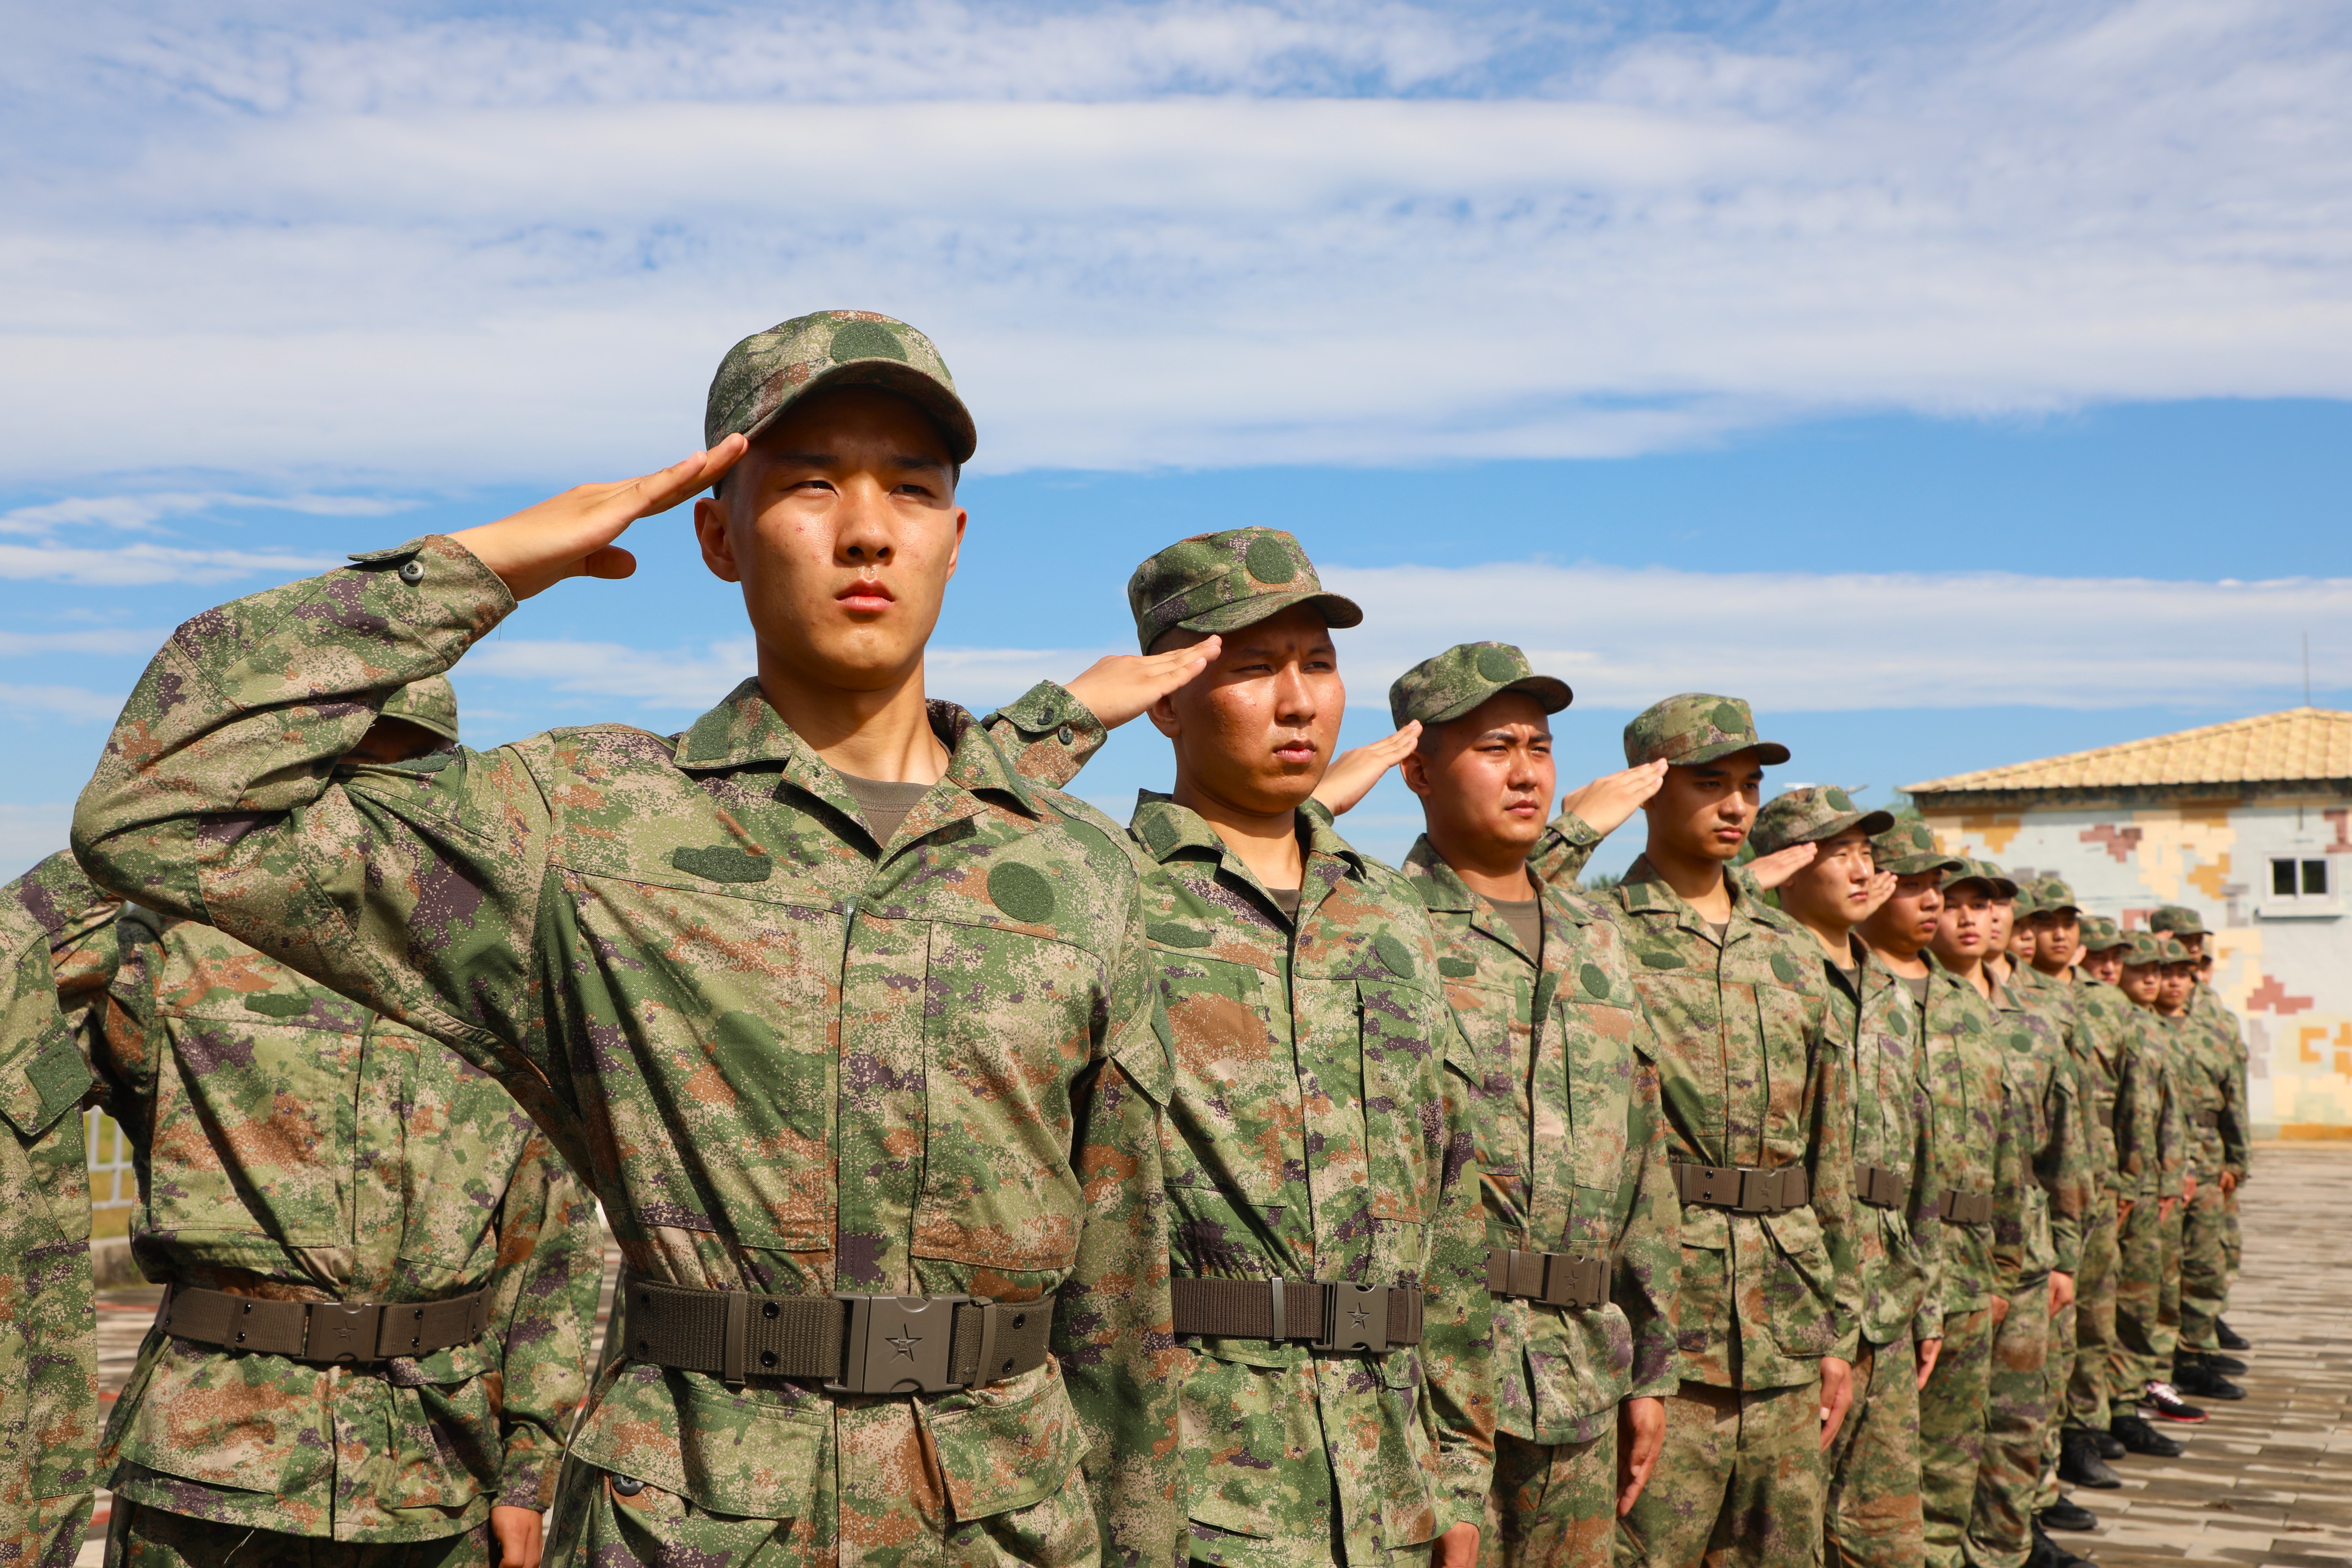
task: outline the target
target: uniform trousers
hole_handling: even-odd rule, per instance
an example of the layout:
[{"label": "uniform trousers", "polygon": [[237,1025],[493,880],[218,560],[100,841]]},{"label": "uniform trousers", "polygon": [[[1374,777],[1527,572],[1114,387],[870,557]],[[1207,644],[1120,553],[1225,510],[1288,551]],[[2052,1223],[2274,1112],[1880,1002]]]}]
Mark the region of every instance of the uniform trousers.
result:
[{"label": "uniform trousers", "polygon": [[1738,1390],[1685,1381],[1667,1398],[1664,1445],[1647,1487],[1630,1512],[1619,1521],[1613,1559],[1620,1568],[1811,1568],[1816,1559],[1823,1493],[1819,1381],[1770,1389]]},{"label": "uniform trousers", "polygon": [[2114,1195],[2105,1194],[2094,1206],[2084,1224],[2082,1262],[2076,1277],[2076,1300],[2070,1321],[2074,1352],[2065,1370],[2063,1426],[2095,1431],[2106,1429],[2112,1420],[2109,1395],[2112,1361],[2117,1338],[2117,1294],[2121,1264],[2119,1223]]},{"label": "uniform trousers", "polygon": [[1970,1521],[1967,1556],[1975,1568],[2021,1568],[2030,1551],[2032,1517],[2040,1483],[2044,1432],[2049,1417],[2051,1384],[2048,1373],[2051,1320],[2048,1276],[2027,1279],[2011,1297],[2009,1310],[1993,1333],[1987,1377],[1984,1438]]},{"label": "uniform trousers", "polygon": [[341,1542],[329,1537],[297,1535],[199,1519],[115,1499],[109,1522],[105,1559],[107,1568],[488,1568],[499,1556],[487,1521],[458,1534],[413,1543]]},{"label": "uniform trousers", "polygon": [[1924,1556],[1916,1351],[1914,1342],[1906,1336],[1882,1345],[1863,1341],[1853,1371],[1853,1401],[1825,1458],[1828,1470],[1822,1558],[1828,1568],[1916,1568]]},{"label": "uniform trousers", "polygon": [[2220,1349],[2215,1324],[2224,1309],[2228,1289],[2226,1199],[2216,1181],[2203,1181],[2187,1208],[2181,1249],[2179,1350],[2210,1353]]},{"label": "uniform trousers", "polygon": [[1992,1312],[1987,1307],[1945,1315],[1943,1348],[1933,1373],[1919,1397],[1921,1491],[1926,1563],[1931,1568],[1958,1568],[1964,1560],[1985,1436],[1985,1405],[1992,1341]]},{"label": "uniform trousers", "polygon": [[1618,1436],[1613,1418],[1598,1436],[1582,1443],[1542,1445],[1502,1432],[1496,1433],[1494,1479],[1487,1499],[1480,1542],[1479,1568],[1604,1568],[1612,1557],[1616,1513]]}]

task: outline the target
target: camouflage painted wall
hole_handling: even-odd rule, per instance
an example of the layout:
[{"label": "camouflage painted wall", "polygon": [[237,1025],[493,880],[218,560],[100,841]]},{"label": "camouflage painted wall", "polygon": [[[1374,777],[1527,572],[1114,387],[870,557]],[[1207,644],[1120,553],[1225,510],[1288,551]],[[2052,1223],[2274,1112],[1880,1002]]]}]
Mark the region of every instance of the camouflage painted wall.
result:
[{"label": "camouflage painted wall", "polygon": [[[2245,1022],[2251,1110],[2258,1135],[2352,1136],[2352,903],[2345,894],[2352,877],[2352,799],[2315,795],[2304,800],[2196,801],[2172,805],[2075,805],[1957,812],[1939,804],[1926,816],[1946,851],[1995,859],[2014,873],[2058,874],[2072,885],[2085,909],[2138,930],[2159,904],[2177,903],[2195,909],[2218,937],[2215,988]],[[2297,891],[2284,898],[2273,891],[2273,860],[2293,861]],[[2325,892],[2305,894],[2306,861],[2322,866]]]}]

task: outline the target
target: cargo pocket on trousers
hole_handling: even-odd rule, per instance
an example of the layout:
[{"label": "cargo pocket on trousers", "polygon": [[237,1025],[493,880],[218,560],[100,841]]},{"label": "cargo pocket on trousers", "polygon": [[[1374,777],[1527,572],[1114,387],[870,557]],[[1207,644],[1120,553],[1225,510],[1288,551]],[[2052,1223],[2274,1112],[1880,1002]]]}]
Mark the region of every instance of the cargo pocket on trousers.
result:
[{"label": "cargo pocket on trousers", "polygon": [[799,1520],[810,1514],[821,1466],[831,1466],[830,1402],[798,1391],[746,1390],[736,1394],[713,1379],[646,1363],[631,1363],[616,1375],[588,1415],[572,1447],[572,1456],[584,1465],[661,1488],[709,1512],[763,1521]]},{"label": "cargo pocket on trousers", "polygon": [[[1250,1365],[1196,1353],[1182,1389],[1181,1431],[1183,1457],[1189,1471],[1189,1518],[1218,1534],[1267,1541],[1278,1533],[1278,1508],[1285,1495],[1282,1472],[1306,1452],[1321,1453],[1319,1436],[1302,1448],[1300,1434],[1290,1431],[1293,1415],[1301,1415],[1307,1428],[1318,1426],[1310,1394],[1305,1405],[1283,1396],[1294,1377],[1289,1369]],[[1202,1555],[1200,1532],[1195,1531],[1195,1556]]]},{"label": "cargo pocket on trousers", "polygon": [[1767,1285],[1767,1301],[1776,1342],[1786,1354],[1801,1357],[1825,1356],[1836,1344],[1835,1305],[1832,1287],[1832,1271],[1820,1223],[1809,1206],[1767,1216],[1762,1223],[1774,1248]]},{"label": "cargo pocket on trousers", "polygon": [[1023,1509],[1056,1496],[1074,1484],[1087,1446],[1057,1363],[1049,1359],[1044,1366],[998,1384],[970,1389],[963,1397],[971,1402],[951,1410],[918,1403],[920,1417],[928,1428],[956,1521],[961,1523]]}]

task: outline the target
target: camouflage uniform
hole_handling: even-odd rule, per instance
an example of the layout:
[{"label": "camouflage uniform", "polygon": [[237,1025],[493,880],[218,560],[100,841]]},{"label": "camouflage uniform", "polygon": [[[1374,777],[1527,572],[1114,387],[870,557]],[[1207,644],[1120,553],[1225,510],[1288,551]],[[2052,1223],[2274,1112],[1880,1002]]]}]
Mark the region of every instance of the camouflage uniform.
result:
[{"label": "camouflage uniform", "polygon": [[[2200,979],[2191,989],[2187,1016],[2212,1038],[2200,1064],[2214,1079],[2218,1093],[2213,1127],[2218,1147],[2209,1139],[2207,1153],[2217,1161],[2216,1173],[2225,1172],[2240,1185],[2249,1173],[2251,1125],[2247,1085],[2248,1056],[2240,1022],[2209,984]],[[2221,1193],[2217,1180],[2210,1205],[2220,1217],[2200,1219],[2193,1211],[2187,1223],[2199,1239],[2189,1249],[2196,1258],[2200,1288],[2193,1300],[2184,1296],[2184,1330],[2193,1349],[2210,1352],[2221,1348],[2211,1327],[2225,1308],[2228,1289],[2237,1275],[2241,1245],[2237,1192]],[[2165,906],[2150,916],[2150,930],[2166,935],[2213,938],[2194,910],[2182,906]],[[2211,1281],[2211,1256],[2219,1250],[2219,1283]],[[2201,1193],[2193,1208],[2209,1206]],[[2212,1178],[2200,1173],[2200,1184]],[[2218,1230],[2218,1240],[2206,1235]]]},{"label": "camouflage uniform", "polygon": [[[1820,1359],[1855,1357],[1862,1304],[1853,1219],[1852,1103],[1837,1043],[1829,1038],[1829,993],[1813,940],[1731,879],[1731,916],[1721,936],[1656,874],[1644,856],[1603,902],[1624,933],[1638,988],[1657,1035],[1669,1162],[1695,1169],[1684,1176],[1675,1366],[1681,1387],[1669,1400],[1664,1447],[1646,1489],[1620,1526],[1616,1559],[1625,1564],[1811,1563],[1816,1557],[1824,1479],[1819,1438]],[[1768,763],[1787,760],[1786,748],[1758,740],[1745,702],[1688,693],[1654,705],[1626,727],[1627,761],[1693,764],[1755,747]],[[1806,1203],[1777,1212],[1745,1212],[1698,1198],[1701,1169],[1804,1169]]]},{"label": "camouflage uniform", "polygon": [[[2103,1432],[2112,1420],[2108,1394],[2109,1363],[2114,1346],[2120,1201],[2128,1194],[2120,1136],[2131,1113],[2126,1101],[2130,1002],[2121,992],[2078,971],[2070,984],[2075,1025],[2075,1050],[2091,1113],[2085,1123],[2093,1143],[2095,1176],[2091,1205],[2084,1217],[2081,1266],[2075,1277],[2076,1300],[2071,1315],[2074,1332],[2074,1356],[2064,1373],[2063,1427],[2069,1431]],[[2085,949],[2099,952],[2116,943],[2111,921],[2083,921]]]},{"label": "camouflage uniform", "polygon": [[[1402,867],[1430,914],[1447,994],[1475,1054],[1475,1120],[1489,1251],[1596,1256],[1611,1261],[1610,1300],[1590,1309],[1564,1308],[1505,1295],[1494,1300],[1498,1435],[1480,1552],[1486,1568],[1596,1568],[1609,1560],[1616,1515],[1618,1405],[1625,1397],[1664,1397],[1675,1392],[1673,1313],[1682,1214],[1667,1170],[1655,1044],[1618,930],[1593,902],[1537,881],[1541,935],[1533,952],[1489,901],[1471,889],[1423,837]],[[1459,717],[1501,689],[1530,689],[1535,678],[1516,647],[1465,644],[1418,666],[1391,689],[1392,718],[1437,724]],[[1530,694],[1564,704],[1567,688],[1555,681]]]},{"label": "camouflage uniform", "polygon": [[[514,608],[508,588],[463,546],[436,534],[208,613],[181,627],[142,680],[76,817],[83,862],[148,906],[203,918],[348,996],[446,1041],[507,1085],[600,1198],[633,1278],[718,1293],[730,1324],[777,1299],[849,1291],[1051,1304],[1051,1356],[1011,1376],[924,1395],[840,1393],[746,1365],[742,1382],[628,1353],[600,1369],[559,1492],[551,1562],[699,1560],[901,1563],[1167,1562],[1176,1549],[1178,1440],[1156,1107],[1169,1092],[1170,1055],[1155,1034],[1132,865],[1116,827],[1089,808],[1023,781],[984,730],[951,703],[929,709],[948,769],[882,845],[845,784],[747,681],[682,734],[592,725],[393,767],[334,768],[394,689],[447,668]],[[845,311],[803,318],[738,345],[712,387],[709,437],[756,427],[796,396],[868,379],[917,397],[968,456],[969,422],[928,339],[883,317]]]},{"label": "camouflage uniform", "polygon": [[[1853,1100],[1852,1152],[1856,1173],[1855,1244],[1863,1305],[1852,1402],[1828,1454],[1822,1558],[1843,1568],[1913,1568],[1924,1555],[1916,1343],[1942,1334],[1941,1272],[1943,1239],[1929,1136],[1931,1117],[1921,1069],[1923,1008],[1868,948],[1855,941],[1851,968],[1822,959],[1831,1011],[1828,1037],[1837,1047]],[[1858,828],[1876,837],[1895,825],[1888,813],[1860,811],[1842,789],[1808,786],[1784,792],[1762,809],[1749,840],[1760,855]]]},{"label": "camouflage uniform", "polygon": [[[2172,1067],[2168,1038],[2153,1009],[2134,1004],[2129,1017],[2128,1121],[2119,1120],[2119,1155],[2135,1206],[2119,1223],[2116,1342],[2109,1399],[2126,1405],[2136,1402],[2147,1381],[2168,1379],[2178,1333],[2177,1258],[2168,1260],[2168,1233],[2177,1237],[2179,1224],[2178,1205],[2169,1217],[2162,1213],[2165,1203],[2181,1195],[2188,1160],[2186,1119]],[[2147,932],[2134,932],[2125,959],[2128,965],[2161,963],[2161,949]]]},{"label": "camouflage uniform", "polygon": [[2227,1289],[2227,1214],[2220,1179],[2223,1173],[2242,1170],[2242,1161],[2225,1136],[2225,1128],[2232,1128],[2234,1066],[2219,1037],[2205,1020],[2187,1015],[2158,1020],[2169,1039],[2175,1073],[2184,1088],[2191,1162],[2198,1187],[2182,1214],[2179,1354],[2219,1352],[2215,1323],[2224,1307]]},{"label": "camouflage uniform", "polygon": [[[1993,1300],[2017,1296],[2025,1262],[2030,1173],[2015,1076],[1985,996],[1925,954],[1928,969],[1921,1053],[1930,1108],[1929,1137],[1943,1236],[1941,1352],[1919,1400],[1925,1558],[1930,1568],[1955,1568],[1968,1558],[1969,1531],[1985,1447],[1985,1415],[1993,1353]],[[1900,874],[1934,869],[1966,872],[1966,864],[1941,854],[1925,825],[1909,821],[1873,838],[1875,864]]]},{"label": "camouflage uniform", "polygon": [[2021,1240],[2025,1257],[2008,1312],[1996,1331],[1987,1396],[1986,1439],[1970,1533],[1969,1558],[1986,1568],[2020,1568],[2032,1547],[2032,1518],[2038,1509],[2045,1453],[2055,1429],[2056,1404],[2052,1359],[2065,1360],[2050,1307],[2049,1275],[2080,1271],[2083,1215],[2090,1204],[2092,1164],[2079,1078],[2071,1046],[2072,1009],[2055,987],[2035,989],[2030,964],[2019,964],[2010,981],[1994,985],[1996,1033],[2007,1050],[2018,1120],[2033,1180],[2027,1186]]},{"label": "camouflage uniform", "polygon": [[112,962],[113,900],[98,898],[69,860],[60,856],[8,884],[0,902],[0,1110],[7,1135],[0,1138],[0,1562],[15,1568],[63,1568],[76,1561],[89,1521],[98,1476],[98,1374],[89,1202],[81,1107],[93,1080],[76,1040],[101,994]]},{"label": "camouflage uniform", "polygon": [[[1261,1568],[1307,1562],[1424,1558],[1433,1539],[1456,1522],[1480,1522],[1491,1478],[1495,1405],[1483,1221],[1469,1121],[1471,1048],[1447,1006],[1431,927],[1412,883],[1344,842],[1319,802],[1302,806],[1303,882],[1292,918],[1199,814],[1147,791],[1130,823],[1150,958],[1168,1034],[1166,1190],[1177,1274],[1207,1279],[1319,1279],[1425,1289],[1422,1342],[1377,1355],[1317,1350],[1297,1340],[1186,1332],[1181,1341],[1182,1432],[1192,1560]],[[1228,632],[1296,604],[1316,602],[1332,625],[1354,625],[1355,606],[1321,591],[1311,563],[1289,534],[1247,528],[1183,541],[1144,562],[1128,586],[1139,645],[1148,650],[1169,629]]]}]

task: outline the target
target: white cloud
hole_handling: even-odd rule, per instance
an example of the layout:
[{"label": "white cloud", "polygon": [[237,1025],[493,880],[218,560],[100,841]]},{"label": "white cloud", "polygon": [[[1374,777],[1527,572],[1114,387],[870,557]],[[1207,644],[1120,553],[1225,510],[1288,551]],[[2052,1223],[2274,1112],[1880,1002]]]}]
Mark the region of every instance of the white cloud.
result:
[{"label": "white cloud", "polygon": [[15,805],[0,803],[0,880],[12,879],[50,854],[67,847],[72,808],[69,803]]},{"label": "white cloud", "polygon": [[163,631],[120,628],[47,633],[26,633],[0,630],[0,657],[23,657],[58,654],[94,655],[149,654],[161,646],[168,634]]},{"label": "white cloud", "polygon": [[220,583],[256,574],[310,574],[341,563],[336,561],[283,552],[184,549],[142,543],[112,549],[0,544],[0,579],[58,581],[92,586],[120,587],[169,583],[196,584]]},{"label": "white cloud", "polygon": [[1492,638],[1519,643],[1538,668],[1567,679],[1583,704],[1637,709],[1680,690],[1728,691],[1769,712],[2023,705],[2067,708],[2242,703],[2267,693],[2299,701],[2300,632],[2318,632],[2313,653],[2321,668],[2342,668],[2352,652],[2340,629],[2352,624],[2352,580],[2211,583],[2042,577],[2014,574],[1732,574],[1518,563],[1461,567],[1324,568],[1323,582],[1365,605],[1365,629],[1341,636],[1353,700],[1376,701],[1402,669],[1456,641]]},{"label": "white cloud", "polygon": [[53,719],[111,724],[120,714],[125,698],[120,694],[101,694],[76,686],[0,683],[0,714],[21,718]]},{"label": "white cloud", "polygon": [[576,26],[499,18],[92,28],[45,21],[34,55],[104,102],[177,105],[54,149],[74,171],[0,175],[13,221],[0,246],[0,412],[14,434],[0,479],[187,464],[294,476],[322,469],[456,481],[590,477],[640,468],[692,443],[709,371],[732,338],[797,309],[858,303],[908,316],[938,335],[980,413],[985,467],[1400,461],[1642,451],[1827,411],[2038,412],[2109,399],[2352,395],[2352,41],[2340,10],[2273,1],[2126,0],[2119,4],[1932,7],[1888,19],[1794,5],[1767,29],[1717,39],[1405,5],[1202,4],[1042,12],[941,4],[693,17],[624,11]]},{"label": "white cloud", "polygon": [[630,700],[645,710],[678,709],[698,712],[712,705],[757,668],[754,645],[749,637],[715,642],[689,650],[654,651],[610,642],[501,637],[475,647],[459,667],[462,675],[534,682],[558,692]]},{"label": "white cloud", "polygon": [[[1458,641],[1494,638],[1518,643],[1539,668],[1568,679],[1582,706],[1635,710],[1679,690],[1721,691],[1748,699],[1760,712],[2024,706],[2074,709],[2299,701],[2300,633],[2314,630],[2314,666],[2323,672],[2352,668],[2352,579],[2216,584],[2044,577],[2015,574],[1720,574],[1517,562],[1456,567],[1321,568],[1323,583],[1365,606],[1365,626],[1339,636],[1352,704],[1384,709],[1388,684],[1409,666]],[[551,691],[692,713],[707,709],[756,668],[750,638],[657,651],[613,643],[499,638],[471,651],[457,673],[536,683]],[[982,710],[1014,698],[1038,679],[1066,680],[1114,648],[1003,649],[934,647],[928,654],[929,689]]]},{"label": "white cloud", "polygon": [[231,507],[283,510],[319,516],[373,516],[400,510],[404,503],[374,498],[303,494],[275,496],[211,491],[131,493],[71,497],[0,512],[0,532],[47,537],[62,527],[92,525],[129,531],[161,532],[157,525],[166,518],[204,513]]}]

